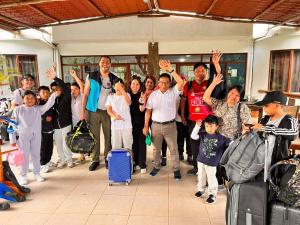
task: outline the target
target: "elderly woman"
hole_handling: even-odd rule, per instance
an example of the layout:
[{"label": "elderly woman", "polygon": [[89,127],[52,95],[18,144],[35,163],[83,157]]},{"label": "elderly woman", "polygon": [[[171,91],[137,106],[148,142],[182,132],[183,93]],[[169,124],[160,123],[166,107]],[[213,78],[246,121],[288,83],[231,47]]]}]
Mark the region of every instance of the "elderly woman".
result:
[{"label": "elderly woman", "polygon": [[242,87],[237,85],[238,86],[233,86],[229,88],[225,99],[221,100],[215,99],[211,95],[215,87],[220,84],[223,80],[222,79],[223,76],[219,73],[213,80],[209,87],[207,89],[204,94],[203,99],[207,104],[213,108],[214,114],[220,118],[220,125],[219,132],[226,137],[233,139],[242,133],[242,124],[251,123],[251,119],[250,110],[247,105],[239,101],[244,97],[244,91]]}]

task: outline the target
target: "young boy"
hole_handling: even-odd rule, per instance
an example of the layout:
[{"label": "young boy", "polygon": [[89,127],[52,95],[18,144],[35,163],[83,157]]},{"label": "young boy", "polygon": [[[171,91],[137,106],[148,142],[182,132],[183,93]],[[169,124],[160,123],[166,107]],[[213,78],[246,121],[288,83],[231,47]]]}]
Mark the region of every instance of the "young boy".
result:
[{"label": "young boy", "polygon": [[131,102],[130,95],[126,92],[124,88],[124,84],[123,80],[119,79],[118,81],[114,83],[114,88],[116,93],[109,95],[106,104],[107,112],[111,118],[111,136],[112,148],[115,149],[121,148],[123,147],[128,149],[132,149],[133,140],[132,133],[132,125],[131,121],[130,108]]},{"label": "young boy", "polygon": [[254,125],[254,129],[265,132],[267,136],[269,144],[268,150],[267,161],[267,168],[277,162],[287,158],[289,154],[289,147],[291,142],[297,138],[299,130],[299,126],[297,120],[291,116],[284,113],[282,106],[287,103],[287,97],[280,91],[273,91],[266,94],[262,101],[254,103],[259,106],[263,106],[264,111],[267,115],[261,119],[259,124]]},{"label": "young boy", "polygon": [[198,192],[194,193],[196,197],[201,197],[205,192],[206,183],[208,183],[208,197],[206,201],[208,203],[214,203],[216,200],[218,188],[218,182],[216,176],[216,170],[221,158],[224,151],[228,146],[230,142],[230,140],[217,132],[218,127],[219,123],[217,117],[213,115],[209,115],[202,123],[202,127],[205,128],[205,131],[200,130],[201,128],[201,122],[202,121],[198,120],[191,134],[191,138],[194,140],[199,140],[199,151],[197,159],[198,169],[198,182],[197,186]]},{"label": "young boy", "polygon": [[[41,166],[41,172],[46,173],[50,171],[50,162],[53,152],[53,135],[54,131],[53,122],[54,112],[55,114],[53,107],[51,107],[46,113],[42,115],[42,130],[41,149],[41,153],[40,151],[41,159],[40,158]],[[40,86],[38,90],[39,97],[39,105],[44,105],[48,101],[50,94],[50,89],[46,86]]]}]

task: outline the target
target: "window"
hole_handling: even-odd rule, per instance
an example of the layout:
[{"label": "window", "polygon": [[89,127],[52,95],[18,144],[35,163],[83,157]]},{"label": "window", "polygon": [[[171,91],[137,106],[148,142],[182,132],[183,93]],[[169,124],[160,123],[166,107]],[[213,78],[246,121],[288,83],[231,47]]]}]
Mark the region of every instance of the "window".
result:
[{"label": "window", "polygon": [[300,50],[278,50],[274,51],[271,51],[270,73],[269,78],[269,90],[279,90],[284,91],[290,93],[300,92]]},{"label": "window", "polygon": [[[235,85],[240,85],[245,87],[246,76],[247,58],[247,53],[224,53],[220,60],[220,64],[223,76],[227,77],[227,86],[229,87]],[[162,55],[159,57],[169,60],[172,64],[174,69],[176,68],[177,73],[183,75],[188,80],[193,80],[194,75],[193,74],[193,67],[196,62],[204,62],[208,67],[208,71],[212,70],[211,69],[211,54],[199,54],[195,55]],[[210,74],[208,72],[208,77]]]},{"label": "window", "polygon": [[0,74],[2,74],[5,76],[9,76],[9,80],[4,80],[4,85],[6,81],[8,85],[9,84],[11,90],[13,91],[22,85],[20,84],[21,78],[24,74],[30,74],[35,77],[36,83],[37,86],[38,84],[38,77],[37,60],[37,56],[35,55],[2,55],[1,57],[0,70]]},{"label": "window", "polygon": [[[143,79],[148,73],[148,55],[128,55],[126,56],[110,56],[112,60],[112,66],[111,71],[126,82],[133,75],[138,75]],[[247,61],[247,53],[238,53],[230,54],[226,53],[223,54],[220,62],[223,75],[227,77],[227,85],[229,86],[237,84],[245,86],[246,69]],[[85,80],[87,73],[94,71],[99,70],[99,62],[100,56],[62,56],[62,71],[64,82],[73,82],[72,78],[69,74],[70,69],[74,69],[78,71],[78,74],[81,79]],[[196,62],[202,62],[206,63],[210,71],[211,54],[188,54],[184,55],[180,54],[181,55],[160,55],[160,58],[165,59],[170,61],[174,69],[188,80],[193,80],[193,67]]]},{"label": "window", "polygon": [[[147,75],[147,66],[148,60],[146,55],[133,55],[131,56],[111,56],[112,64],[111,71],[120,78],[127,82],[132,75],[137,75],[142,78]],[[72,69],[76,70],[78,75],[80,79],[85,80],[87,75],[91,72],[99,70],[99,62],[100,56],[78,56],[74,57],[66,56],[62,56],[62,68],[63,80],[66,82],[74,82],[69,72]]]}]

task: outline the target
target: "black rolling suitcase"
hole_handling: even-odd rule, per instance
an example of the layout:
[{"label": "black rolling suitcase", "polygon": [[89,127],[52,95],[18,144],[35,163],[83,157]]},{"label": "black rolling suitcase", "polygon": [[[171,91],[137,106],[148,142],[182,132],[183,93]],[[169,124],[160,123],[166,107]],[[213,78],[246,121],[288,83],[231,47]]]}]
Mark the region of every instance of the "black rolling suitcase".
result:
[{"label": "black rolling suitcase", "polygon": [[271,205],[270,210],[270,214],[269,225],[300,225],[300,208],[292,207],[280,202],[273,202],[269,205]]}]

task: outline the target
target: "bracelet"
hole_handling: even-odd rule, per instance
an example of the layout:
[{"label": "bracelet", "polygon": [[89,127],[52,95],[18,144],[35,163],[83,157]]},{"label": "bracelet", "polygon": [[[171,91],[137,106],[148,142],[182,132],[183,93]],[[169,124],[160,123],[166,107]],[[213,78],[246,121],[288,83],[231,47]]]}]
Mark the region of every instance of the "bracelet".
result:
[{"label": "bracelet", "polygon": [[173,70],[169,71],[170,74],[174,72],[176,70],[172,69]]}]

